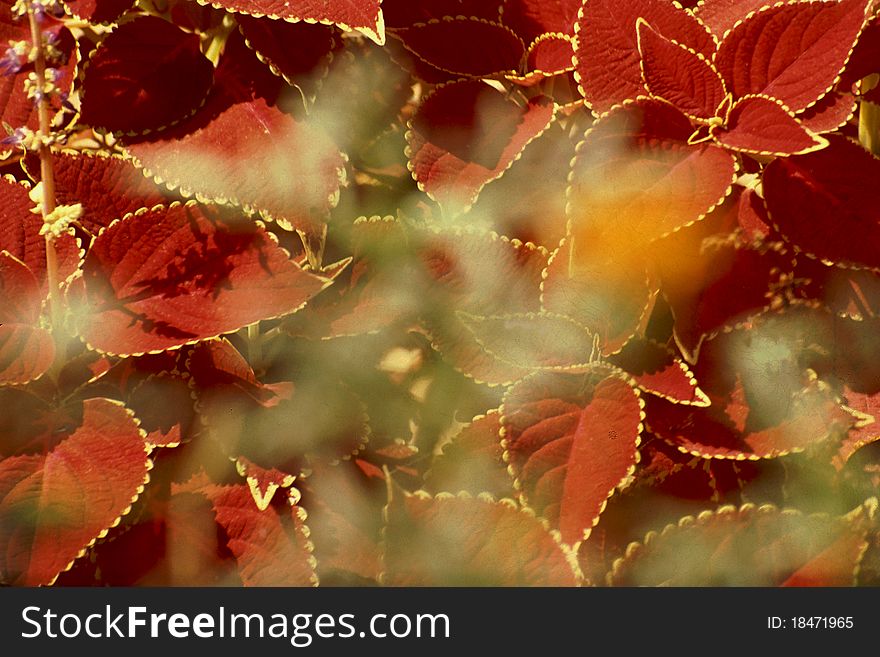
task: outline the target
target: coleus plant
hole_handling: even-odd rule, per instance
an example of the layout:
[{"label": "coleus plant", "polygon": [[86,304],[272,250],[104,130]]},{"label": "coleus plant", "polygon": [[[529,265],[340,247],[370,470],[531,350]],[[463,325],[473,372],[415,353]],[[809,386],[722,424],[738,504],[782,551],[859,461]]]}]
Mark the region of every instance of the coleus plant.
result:
[{"label": "coleus plant", "polygon": [[2,60],[3,171],[0,220],[0,583],[20,586],[57,585],[876,585],[880,566],[877,508],[880,383],[878,225],[880,32],[870,0],[700,0],[417,0],[299,1],[1,0],[0,21],[8,48]]}]

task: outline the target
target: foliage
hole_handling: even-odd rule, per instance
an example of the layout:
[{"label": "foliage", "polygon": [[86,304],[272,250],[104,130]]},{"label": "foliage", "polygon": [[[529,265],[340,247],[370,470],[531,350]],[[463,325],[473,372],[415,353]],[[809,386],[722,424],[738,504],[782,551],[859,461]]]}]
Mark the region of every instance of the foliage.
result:
[{"label": "foliage", "polygon": [[0,191],[0,583],[23,586],[48,585],[877,585],[880,540],[875,517],[880,471],[880,214],[879,24],[872,0],[703,0],[681,4],[670,0],[218,0],[0,0],[0,28],[9,46],[0,64],[4,155]]}]

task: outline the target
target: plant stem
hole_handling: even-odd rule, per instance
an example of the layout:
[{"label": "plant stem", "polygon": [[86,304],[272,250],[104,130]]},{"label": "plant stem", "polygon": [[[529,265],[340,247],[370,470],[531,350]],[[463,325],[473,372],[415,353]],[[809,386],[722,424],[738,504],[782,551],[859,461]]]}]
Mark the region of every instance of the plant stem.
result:
[{"label": "plant stem", "polygon": [[247,326],[247,333],[248,359],[254,371],[259,374],[263,367],[262,338],[260,331],[260,324],[258,322]]},{"label": "plant stem", "polygon": [[[880,155],[880,107],[870,102],[862,100],[860,104],[859,115],[859,140],[869,151],[875,155]],[[863,79],[860,83],[860,90],[862,94],[877,86],[880,76],[874,74]]]},{"label": "plant stem", "polygon": [[[39,120],[39,132],[40,144],[38,153],[40,159],[42,188],[41,211],[44,221],[55,209],[55,191],[54,170],[49,140],[51,133],[51,119],[48,99],[42,88],[46,80],[46,66],[42,32],[32,6],[28,6],[28,17],[33,46],[36,52],[34,66],[40,91],[37,107]],[[49,304],[53,333],[60,329],[61,321],[61,305],[57,255],[54,237],[48,232],[45,236],[46,248],[46,264]]]}]

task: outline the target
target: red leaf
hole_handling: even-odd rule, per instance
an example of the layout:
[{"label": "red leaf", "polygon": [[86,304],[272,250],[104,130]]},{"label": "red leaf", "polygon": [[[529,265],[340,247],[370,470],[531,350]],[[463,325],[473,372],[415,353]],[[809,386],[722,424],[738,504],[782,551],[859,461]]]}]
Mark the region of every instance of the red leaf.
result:
[{"label": "red leaf", "polygon": [[292,504],[288,518],[286,504],[279,508],[269,507],[262,511],[258,509],[247,486],[239,485],[221,487],[210,485],[201,491],[212,501],[217,522],[224,530],[228,538],[228,546],[236,558],[244,586],[302,586],[317,585],[316,562],[312,554],[313,546],[308,539],[309,531],[305,523],[307,516],[305,510]]},{"label": "red leaf", "polygon": [[683,451],[706,458],[749,459],[773,458],[804,450],[811,446],[843,434],[854,422],[852,416],[841,409],[829,387],[815,378],[802,361],[810,355],[808,346],[817,330],[812,315],[782,314],[761,317],[751,328],[742,328],[716,337],[704,344],[694,371],[701,387],[711,400],[711,406],[704,408],[682,406],[655,399],[646,400],[649,430]]},{"label": "red leaf", "polygon": [[752,12],[768,6],[770,4],[765,0],[703,0],[694,7],[693,14],[715,35],[720,38],[737,23],[743,20]]},{"label": "red leaf", "polygon": [[694,226],[657,244],[653,257],[653,266],[660,279],[662,293],[671,306],[675,322],[675,339],[687,360],[694,363],[704,338],[736,325],[770,308],[783,275],[792,269],[792,262],[779,244],[772,243],[760,245],[744,244],[736,239],[708,235],[700,226]]},{"label": "red leaf", "polygon": [[636,23],[639,18],[643,18],[663,35],[708,57],[715,51],[715,44],[707,29],[679,6],[664,0],[587,0],[582,6],[577,22],[575,52],[576,75],[582,94],[594,112],[603,113],[624,100],[633,99],[645,92],[640,70]]},{"label": "red leaf", "polygon": [[[238,17],[239,28],[249,47],[255,50],[262,61],[266,62],[274,73],[284,78],[289,84],[297,86],[308,96],[313,96],[316,91],[318,82],[327,75],[337,43],[336,31],[331,27],[309,24],[304,22],[292,23],[284,21],[261,19],[243,15]],[[289,48],[290,43],[297,43],[297,48]]]},{"label": "red leaf", "polygon": [[[46,273],[46,248],[45,237],[39,233],[44,222],[40,215],[30,211],[36,206],[28,196],[29,187],[6,178],[0,178],[0,251],[5,251],[25,265],[34,275],[40,287],[40,296],[45,296],[48,292]],[[78,269],[80,257],[80,249],[77,241],[71,234],[65,233],[55,241],[60,280],[65,280]]]},{"label": "red leaf", "polygon": [[75,16],[80,19],[94,23],[107,23],[115,21],[121,15],[134,6],[136,0],[64,0],[64,7],[69,10]]},{"label": "red leaf", "polygon": [[880,415],[880,394],[876,393],[870,394],[858,393],[846,388],[845,393],[847,408],[854,412],[856,419],[856,423],[841,442],[836,454],[832,459],[832,463],[838,472],[842,470],[850,460],[861,448],[880,440],[880,427],[877,423],[877,419]]},{"label": "red leaf", "polygon": [[575,545],[588,538],[608,500],[616,490],[627,485],[635,469],[642,428],[642,405],[639,394],[620,371],[606,366],[595,366],[587,375],[540,373],[523,380],[508,391],[501,409],[502,434],[505,457],[516,476],[523,501],[558,528],[565,543]]},{"label": "red leaf", "polygon": [[214,0],[211,5],[235,13],[245,14],[266,20],[282,19],[292,23],[300,21],[330,25],[336,25],[344,29],[358,30],[379,45],[383,45],[385,41],[385,27],[382,10],[380,6],[381,0],[321,0]]},{"label": "red leaf", "polygon": [[737,223],[748,240],[760,240],[769,236],[771,230],[769,224],[770,222],[762,198],[752,189],[745,189],[740,195],[736,204],[737,210]]},{"label": "red leaf", "polygon": [[685,517],[676,525],[669,525],[660,533],[651,532],[643,542],[630,545],[624,558],[617,560],[608,578],[610,586],[749,586],[757,587],[802,585],[811,586],[853,586],[857,568],[867,544],[868,517],[873,516],[873,506],[866,504],[855,517],[834,518],[824,515],[805,515],[793,510],[781,511],[769,505],[758,507],[748,504],[741,507],[725,506],[713,512],[706,511],[695,517]]},{"label": "red leaf", "polygon": [[[265,81],[251,77],[251,66],[265,68],[245,46],[230,38],[217,73],[217,82],[204,107],[190,119],[173,128],[141,138],[126,140],[126,149],[146,175],[160,180],[183,195],[233,204],[279,222],[283,227],[311,230],[322,224],[328,211],[337,203],[339,189],[344,177],[344,158],[322,129],[313,124],[297,120],[254,92],[249,86],[261,87]],[[277,81],[268,71],[264,74]]]},{"label": "red leaf", "polygon": [[382,521],[380,510],[386,498],[383,472],[379,485],[363,476],[355,464],[343,463],[337,466],[318,466],[312,476],[304,481],[304,497],[309,510],[309,524],[322,585],[376,585],[382,569],[379,543]]},{"label": "red leaf", "polygon": [[692,49],[665,38],[651,27],[647,22],[640,18],[637,24],[641,71],[647,90],[653,95],[669,102],[691,118],[707,120],[715,116],[727,94],[723,81],[709,59]]},{"label": "red leaf", "polygon": [[497,498],[512,498],[517,496],[503,456],[500,434],[500,417],[497,410],[491,410],[487,414],[476,417],[455,436],[432,461],[425,478],[427,486],[436,493],[466,491],[475,495],[486,492]]},{"label": "red leaf", "polygon": [[797,117],[805,128],[816,133],[832,132],[844,126],[853,116],[857,105],[857,100],[851,93],[832,91],[827,94],[814,105],[801,112]]},{"label": "red leaf", "polygon": [[841,2],[796,2],[765,7],[732,29],[720,44],[714,61],[735,97],[757,94],[770,96],[781,101],[796,113],[815,103],[831,90],[843,70],[861,32],[866,23],[871,0],[841,0]]},{"label": "red leaf", "polygon": [[[95,234],[115,220],[143,208],[148,208],[168,202],[170,195],[163,192],[159,186],[147,178],[128,161],[118,156],[108,156],[83,152],[56,152],[52,153],[56,199],[59,204],[83,204],[83,213],[78,222],[87,230]],[[30,156],[25,160],[28,173],[36,181],[40,181],[40,164],[37,156]]]},{"label": "red leaf", "polygon": [[410,0],[383,0],[382,9],[385,16],[386,24],[389,28],[409,27],[416,23],[423,23],[433,19],[440,19],[447,16],[461,16],[481,18],[493,21],[498,21],[502,0],[421,0],[417,3]]},{"label": "red leaf", "polygon": [[775,160],[768,165],[763,176],[764,198],[773,223],[786,239],[811,257],[847,266],[880,268],[880,232],[877,228],[880,217],[876,182],[880,173],[880,162],[859,145],[839,136],[828,135],[829,147],[817,152],[795,157]]},{"label": "red leaf", "polygon": [[82,119],[85,123],[112,131],[126,133],[140,133],[164,128],[185,118],[197,110],[207,96],[212,84],[213,66],[200,52],[198,35],[186,32],[159,17],[145,16],[118,27],[104,40],[90,58],[82,88]]},{"label": "red leaf", "polygon": [[568,195],[568,212],[575,259],[579,248],[587,246],[594,252],[613,254],[613,259],[624,267],[643,258],[643,249],[650,242],[700,220],[729,194],[736,171],[736,163],[732,155],[715,146],[706,144],[690,145],[685,142],[694,130],[688,118],[666,102],[644,99],[617,107],[602,117],[584,136],[572,165]]},{"label": "red leaf", "polygon": [[43,375],[53,363],[55,356],[54,342],[50,333],[46,330],[37,326],[14,323],[5,323],[0,326],[0,385],[14,385],[27,383],[36,379]]},{"label": "red leaf", "polygon": [[425,99],[411,122],[407,137],[412,172],[421,189],[443,206],[468,207],[474,202],[484,186],[502,175],[520,155],[530,142],[546,130],[554,116],[553,104],[545,97],[533,98],[524,109],[495,89],[479,81],[461,81],[439,87]]},{"label": "red leaf", "polygon": [[645,318],[652,300],[652,291],[644,265],[636,257],[627,262],[617,258],[613,251],[606,251],[599,243],[590,249],[582,248],[578,250],[578,257],[575,261],[571,255],[571,239],[564,239],[549,260],[541,287],[541,303],[545,310],[567,316],[586,326],[600,338],[600,352],[606,356],[619,351],[634,334]]},{"label": "red leaf", "polygon": [[[274,468],[268,469],[262,468],[244,457],[239,456],[236,460],[236,468],[240,476],[245,477],[250,493],[259,511],[264,511],[268,508],[279,489],[287,489],[291,487],[295,480],[294,476]],[[298,499],[300,492],[292,488],[288,496],[294,496],[290,499]]]},{"label": "red leaf", "polygon": [[260,320],[293,313],[331,281],[303,270],[273,241],[263,228],[212,207],[200,207],[191,203],[134,214],[104,230],[94,242],[83,265],[85,292],[78,324],[82,338],[98,350],[118,355],[164,350],[232,331]]},{"label": "red leaf", "polygon": [[0,310],[0,324],[26,324],[33,325],[38,323],[40,314],[42,297],[39,285],[31,270],[22,262],[5,251],[0,251],[0,293],[3,299],[3,306]]},{"label": "red leaf", "polygon": [[676,357],[674,352],[664,345],[645,339],[635,339],[628,342],[619,353],[610,357],[609,361],[632,376],[639,388],[643,391],[676,403],[698,406],[705,406],[709,404],[709,399],[699,387],[697,381],[686,364]]},{"label": "red leaf", "polygon": [[106,399],[91,399],[84,402],[81,423],[48,454],[10,457],[0,462],[0,580],[9,585],[29,586],[49,584],[95,541],[120,520],[143,489],[151,464],[141,435],[129,412],[120,404]]},{"label": "red leaf", "polygon": [[516,314],[484,317],[465,314],[459,316],[479,345],[492,356],[502,361],[525,369],[576,370],[588,367],[594,338],[587,329],[568,317],[546,313],[533,314]]},{"label": "red leaf", "polygon": [[202,342],[195,346],[189,356],[187,368],[197,388],[204,390],[216,387],[231,387],[249,397],[263,407],[270,408],[276,406],[283,400],[290,398],[294,387],[291,383],[266,384],[258,380],[252,368],[242,354],[238,352],[226,338]]},{"label": "red leaf", "polygon": [[880,22],[875,17],[863,30],[854,49],[838,84],[838,89],[849,89],[866,77],[874,73],[880,72]]},{"label": "red leaf", "polygon": [[579,10],[582,4],[582,0],[504,0],[501,21],[516,32],[525,42],[530,43],[542,35],[549,33],[556,33],[573,36]]},{"label": "red leaf", "polygon": [[388,522],[385,529],[385,573],[383,583],[392,586],[575,586],[580,578],[568,550],[557,542],[541,521],[509,501],[494,502],[486,499],[443,495],[434,498],[421,492],[414,495],[397,494],[402,499],[392,499],[387,510]]},{"label": "red leaf", "polygon": [[746,96],[735,101],[729,110],[725,126],[714,126],[711,130],[711,135],[720,145],[733,150],[768,157],[802,154],[821,149],[827,146],[827,141],[804,127],[788,108],[779,101],[768,97],[758,96]]},{"label": "red leaf", "polygon": [[[526,60],[526,69],[530,72],[540,72],[542,77],[573,70],[573,54],[571,37],[554,34],[545,34],[538,37],[529,47]],[[535,75],[527,73],[526,78],[530,80],[535,79]]]},{"label": "red leaf", "polygon": [[503,25],[482,19],[448,16],[439,20],[435,19],[396,31],[396,35],[407,49],[426,62],[439,69],[457,75],[484,77],[506,73],[518,73],[525,50],[524,42],[511,30]]},{"label": "red leaf", "polygon": [[880,275],[870,270],[855,270],[834,266],[830,266],[809,258],[800,258],[795,269],[795,280],[799,283],[796,292],[797,297],[820,302],[822,307],[828,309],[837,316],[852,319],[860,322],[880,316]]}]

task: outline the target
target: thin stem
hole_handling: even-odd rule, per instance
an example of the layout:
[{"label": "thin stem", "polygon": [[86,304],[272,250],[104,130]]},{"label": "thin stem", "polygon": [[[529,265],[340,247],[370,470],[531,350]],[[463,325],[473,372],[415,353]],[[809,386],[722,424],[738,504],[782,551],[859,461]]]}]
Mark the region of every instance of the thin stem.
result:
[{"label": "thin stem", "polygon": [[[39,91],[37,108],[38,112],[40,145],[38,153],[40,158],[42,188],[41,211],[44,221],[55,209],[55,189],[54,170],[49,140],[51,133],[51,119],[48,98],[43,89],[46,79],[46,66],[42,32],[33,7],[28,5],[28,18],[33,46],[36,52],[34,65]],[[54,237],[48,232],[45,236],[46,246],[46,264],[50,312],[53,330],[59,329],[61,320],[61,305],[57,255]]]},{"label": "thin stem", "polygon": [[[880,107],[870,102],[862,100],[860,104],[859,117],[859,140],[869,151],[876,155],[880,155]],[[880,76],[874,74],[863,79],[860,83],[860,90],[863,94],[868,91],[877,86]]]},{"label": "thin stem", "polygon": [[248,359],[253,370],[259,374],[262,369],[263,354],[262,351],[262,337],[260,331],[260,324],[258,322],[247,326],[247,337]]}]

